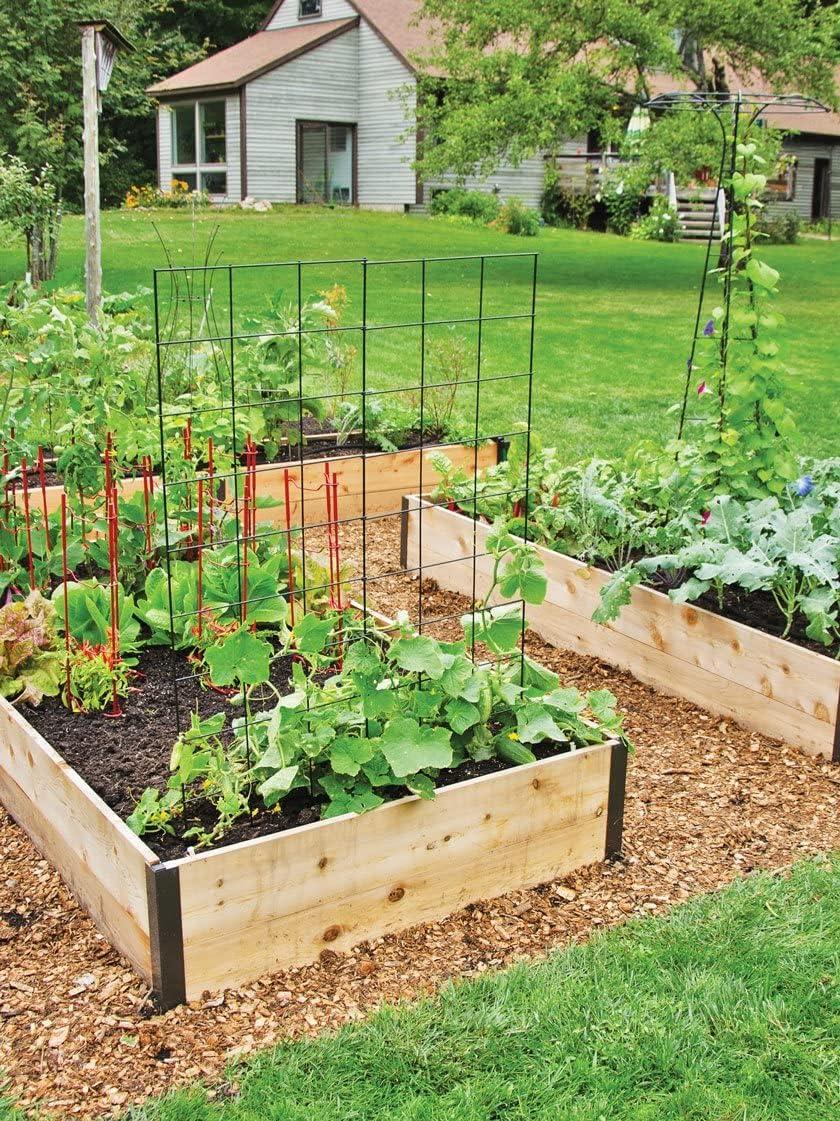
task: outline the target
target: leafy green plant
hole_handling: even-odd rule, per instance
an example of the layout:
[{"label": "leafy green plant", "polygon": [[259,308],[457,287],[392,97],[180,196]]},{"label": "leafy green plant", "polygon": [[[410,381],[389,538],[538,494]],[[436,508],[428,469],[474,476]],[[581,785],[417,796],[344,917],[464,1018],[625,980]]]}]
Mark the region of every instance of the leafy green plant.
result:
[{"label": "leafy green plant", "polygon": [[64,698],[69,707],[88,713],[103,711],[115,697],[125,698],[128,694],[131,677],[131,672],[127,664],[118,659],[114,664],[109,648],[104,646],[94,646],[82,641],[71,654],[69,665],[70,698]]},{"label": "leafy green plant", "polygon": [[640,240],[650,240],[674,243],[679,240],[682,234],[682,226],[677,212],[663,196],[657,194],[654,198],[648,213],[634,222],[628,231],[630,237]]},{"label": "leafy green plant", "polygon": [[[196,827],[186,834],[200,847],[218,838],[259,799],[266,809],[277,809],[288,794],[301,787],[321,793],[323,817],[368,810],[405,791],[433,799],[438,774],[472,759],[518,764],[535,760],[534,746],[549,741],[570,749],[620,734],[620,722],[610,695],[560,688],[558,677],[516,651],[525,621],[521,603],[491,606],[497,595],[539,604],[545,594],[546,580],[535,553],[499,525],[491,531],[488,547],[494,558],[493,581],[487,597],[464,622],[464,639],[447,644],[418,633],[404,620],[386,632],[364,627],[352,613],[307,614],[279,636],[278,646],[243,626],[206,650],[204,657],[213,685],[236,691],[231,703],[244,712],[231,723],[232,740],[222,749],[218,740],[221,724],[209,728],[194,717],[192,730],[180,738],[173,756],[169,793],[177,791],[182,805],[210,797],[219,816],[212,830]],[[162,825],[163,799],[147,790],[132,816],[133,828],[154,830],[171,826],[171,819]],[[298,659],[293,665],[291,693],[281,695],[271,681],[273,662],[294,651]],[[476,642],[495,653],[492,664],[478,664],[467,651]],[[274,707],[254,711],[252,701],[257,696],[274,698]],[[180,812],[173,799],[168,805],[174,815]]]},{"label": "leafy green plant", "polygon": [[[95,647],[106,647],[110,641],[110,589],[95,579],[67,583],[67,625],[74,640]],[[138,650],[141,628],[133,598],[125,593],[122,586],[118,585],[119,650],[122,655],[130,655]],[[57,624],[62,633],[65,629],[64,606],[65,586],[61,583],[53,593],[52,600],[56,610]]]},{"label": "leafy green plant", "polygon": [[629,599],[632,586],[662,571],[679,577],[669,594],[677,602],[693,601],[712,591],[722,608],[725,588],[737,588],[747,592],[765,591],[772,597],[782,621],[782,637],[788,636],[798,615],[805,620],[807,637],[828,647],[840,642],[840,524],[837,513],[840,484],[840,471],[834,482],[827,478],[816,490],[811,476],[804,476],[784,504],[774,497],[744,503],[727,496],[714,499],[707,515],[674,553],[642,558],[618,571],[602,590],[602,603],[594,617],[602,623],[614,619]]},{"label": "leafy green plant", "polygon": [[436,216],[460,217],[482,224],[489,224],[499,215],[500,203],[496,195],[481,191],[471,191],[456,187],[437,191],[433,196],[430,206],[431,213]]},{"label": "leafy green plant", "polygon": [[539,234],[540,226],[540,216],[538,212],[526,206],[519,197],[511,196],[502,206],[496,218],[490,224],[495,228],[510,235],[526,237],[534,237]]},{"label": "leafy green plant", "polygon": [[53,696],[58,695],[63,674],[63,659],[56,646],[55,611],[52,604],[36,590],[30,592],[25,600],[14,601],[0,608],[0,696],[14,699],[18,703],[39,704],[44,695]]}]

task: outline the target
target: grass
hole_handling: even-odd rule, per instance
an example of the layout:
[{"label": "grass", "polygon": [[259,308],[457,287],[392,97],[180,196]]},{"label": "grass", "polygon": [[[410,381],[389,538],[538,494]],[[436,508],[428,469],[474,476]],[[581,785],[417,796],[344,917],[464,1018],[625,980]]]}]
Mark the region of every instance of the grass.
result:
[{"label": "grass", "polygon": [[233,1073],[241,1093],[223,1104],[213,1104],[199,1091],[181,1092],[131,1113],[132,1121],[478,1121],[780,1121],[828,1121],[840,1115],[840,1010],[838,983],[840,960],[840,857],[799,863],[788,879],[758,875],[680,907],[668,917],[633,923],[539,963],[448,988],[437,998],[418,1005],[388,1009],[331,1037],[282,1045]]},{"label": "grass", "polygon": [[[540,253],[533,429],[545,443],[556,444],[567,459],[593,454],[613,456],[643,437],[667,440],[676,423],[668,410],[681,393],[702,264],[702,247],[692,244],[662,245],[574,231],[544,230],[538,239],[517,239],[487,229],[403,216],[285,207],[265,216],[236,211],[200,215],[194,223],[189,214],[111,212],[104,216],[103,247],[106,290],[118,291],[151,282],[151,270],[166,263],[153,221],[177,264],[199,264],[210,232],[218,226],[216,248],[223,264],[358,257],[380,259],[521,251]],[[778,305],[788,321],[782,332],[783,356],[790,370],[791,401],[800,425],[800,450],[822,456],[836,449],[836,295],[840,281],[840,247],[836,242],[806,241],[799,245],[768,248],[767,258],[782,271],[783,285]],[[398,387],[419,381],[419,330],[409,329],[368,333],[369,387]],[[370,322],[414,322],[420,313],[419,267],[393,266],[369,269],[368,312]],[[427,316],[432,319],[476,314],[478,263],[430,264],[427,276]],[[528,313],[531,264],[523,259],[487,264],[485,314]],[[528,367],[528,323],[508,321],[485,325],[483,372],[506,373]],[[524,383],[498,382],[482,389],[482,428],[485,433],[505,431],[525,413]],[[236,304],[239,312],[258,310],[276,287],[295,295],[294,270],[254,269],[236,274]],[[311,266],[304,271],[305,295],[341,280],[351,293],[347,323],[357,322],[361,311],[360,266]],[[80,286],[83,278],[83,226],[79,216],[66,218],[58,282]],[[23,256],[20,245],[0,247],[0,283],[19,275]],[[473,390],[465,387],[460,398],[463,416],[472,415]]]}]

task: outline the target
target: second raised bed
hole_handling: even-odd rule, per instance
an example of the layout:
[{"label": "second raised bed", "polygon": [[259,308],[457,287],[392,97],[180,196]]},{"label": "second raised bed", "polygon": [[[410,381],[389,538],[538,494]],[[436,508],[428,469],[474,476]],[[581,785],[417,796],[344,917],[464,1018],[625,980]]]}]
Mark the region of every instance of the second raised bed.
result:
[{"label": "second raised bed", "polygon": [[[641,586],[633,588],[632,599],[613,623],[602,625],[591,621],[609,574],[542,546],[536,546],[549,578],[546,601],[528,616],[531,629],[554,645],[597,658],[631,673],[640,680],[768,736],[792,744],[809,754],[840,762],[840,661],[691,605],[677,604],[660,592]],[[489,526],[412,494],[404,499],[402,566],[436,581],[441,588],[473,597],[473,551],[478,551],[476,593],[486,588],[492,564],[484,549]]]}]

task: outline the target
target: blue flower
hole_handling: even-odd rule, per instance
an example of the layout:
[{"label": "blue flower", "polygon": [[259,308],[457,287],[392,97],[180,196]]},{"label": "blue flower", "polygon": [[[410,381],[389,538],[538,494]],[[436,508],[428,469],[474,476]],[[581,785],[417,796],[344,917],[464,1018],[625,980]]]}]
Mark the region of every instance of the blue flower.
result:
[{"label": "blue flower", "polygon": [[705,337],[712,337],[715,333],[715,324],[714,319],[709,319],[705,325],[702,332]]},{"label": "blue flower", "polygon": [[806,474],[794,482],[791,486],[795,494],[799,497],[804,498],[811,494],[814,488],[814,483],[811,475]]}]

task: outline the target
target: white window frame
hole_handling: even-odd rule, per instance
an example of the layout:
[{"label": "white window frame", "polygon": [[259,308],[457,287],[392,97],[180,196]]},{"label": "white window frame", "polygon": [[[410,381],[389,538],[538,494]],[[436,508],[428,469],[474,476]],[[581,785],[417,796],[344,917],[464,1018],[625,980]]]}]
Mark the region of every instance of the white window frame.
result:
[{"label": "white window frame", "polygon": [[[224,173],[226,177],[226,189],[224,193],[211,193],[210,198],[221,200],[228,198],[228,185],[229,165],[227,160],[228,142],[227,113],[227,101],[225,97],[208,97],[199,99],[180,102],[171,106],[171,176],[175,179],[187,174],[196,175],[196,190],[202,191],[202,174]],[[220,103],[224,109],[225,131],[225,161],[221,163],[208,163],[199,161],[202,141],[201,122],[201,105]],[[177,163],[177,117],[176,110],[185,108],[193,105],[195,136],[195,163]]]},{"label": "white window frame", "polygon": [[323,0],[317,0],[318,8],[316,12],[305,14],[303,12],[303,5],[302,0],[298,0],[298,20],[307,20],[320,18],[322,16]]}]

